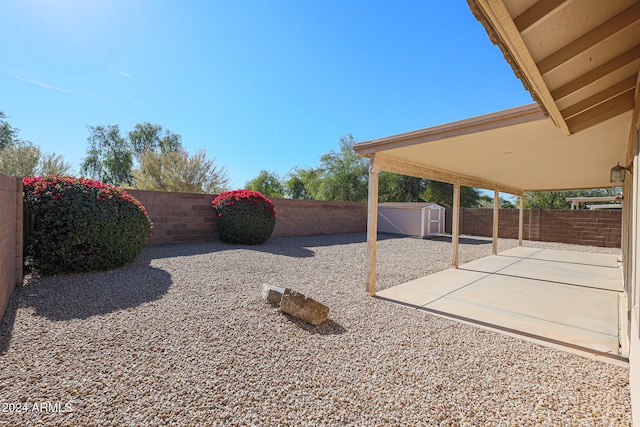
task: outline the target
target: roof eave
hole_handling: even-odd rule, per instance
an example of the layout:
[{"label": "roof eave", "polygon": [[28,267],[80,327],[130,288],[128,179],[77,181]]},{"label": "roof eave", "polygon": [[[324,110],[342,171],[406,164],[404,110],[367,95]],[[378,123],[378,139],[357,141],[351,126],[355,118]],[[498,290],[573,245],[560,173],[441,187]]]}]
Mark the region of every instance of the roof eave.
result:
[{"label": "roof eave", "polygon": [[518,107],[472,118],[414,131],[354,144],[354,149],[358,155],[365,157],[376,152],[439,140],[461,135],[470,134],[512,125],[544,119],[545,115],[540,109],[538,104],[530,104]]},{"label": "roof eave", "polygon": [[540,72],[518,31],[502,0],[467,0],[471,11],[478,21],[482,24],[490,39],[501,51],[506,60],[512,68],[516,76],[523,84],[525,88],[531,95],[545,115],[551,118],[557,127],[561,128],[567,136],[571,132]]}]

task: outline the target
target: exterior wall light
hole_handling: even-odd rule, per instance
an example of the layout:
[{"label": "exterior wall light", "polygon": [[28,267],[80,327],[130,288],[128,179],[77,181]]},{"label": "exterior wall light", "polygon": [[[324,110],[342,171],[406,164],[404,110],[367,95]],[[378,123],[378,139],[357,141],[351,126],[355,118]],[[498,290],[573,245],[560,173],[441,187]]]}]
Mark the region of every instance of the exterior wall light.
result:
[{"label": "exterior wall light", "polygon": [[619,163],[617,165],[612,168],[611,167],[610,182],[624,182],[625,180],[625,173],[627,170],[630,174],[632,172],[631,169],[630,165],[627,167],[620,166]]}]

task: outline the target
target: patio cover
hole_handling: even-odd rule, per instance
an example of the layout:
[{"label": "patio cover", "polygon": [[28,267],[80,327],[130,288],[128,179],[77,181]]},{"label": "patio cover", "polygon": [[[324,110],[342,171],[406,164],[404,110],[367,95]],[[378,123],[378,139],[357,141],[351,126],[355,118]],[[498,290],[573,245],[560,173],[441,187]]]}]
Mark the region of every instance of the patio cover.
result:
[{"label": "patio cover", "polygon": [[[553,190],[610,187],[609,172],[613,165],[634,166],[624,185],[622,247],[625,293],[629,298],[630,379],[634,426],[640,427],[640,363],[639,260],[640,243],[638,239],[640,179],[638,171],[640,134],[640,0],[603,1],[599,0],[467,0],[473,14],[484,27],[491,41],[499,47],[514,72],[539,106],[527,106],[428,129],[357,144],[356,153],[370,158],[368,247],[369,259],[367,290],[375,294],[375,212],[377,202],[377,171],[383,170],[454,183],[454,203],[459,194],[459,184],[522,195],[523,190]],[[494,254],[496,250],[498,203],[494,201]]]},{"label": "patio cover", "polygon": [[631,112],[626,112],[575,134],[567,135],[549,118],[545,117],[537,103],[469,119],[356,144],[354,148],[359,155],[369,157],[374,154],[379,169],[446,182],[500,191],[520,195],[526,190],[537,191],[612,187],[616,185],[610,182],[610,169],[618,163],[625,164]]}]

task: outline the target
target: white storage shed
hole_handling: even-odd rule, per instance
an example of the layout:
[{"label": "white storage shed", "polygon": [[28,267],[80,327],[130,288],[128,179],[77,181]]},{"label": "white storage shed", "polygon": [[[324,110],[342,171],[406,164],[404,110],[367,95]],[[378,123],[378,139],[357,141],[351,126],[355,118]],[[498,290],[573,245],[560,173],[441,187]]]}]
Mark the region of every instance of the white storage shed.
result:
[{"label": "white storage shed", "polygon": [[400,234],[421,237],[443,234],[445,231],[445,208],[434,203],[380,203],[378,206],[378,231],[386,233]]}]

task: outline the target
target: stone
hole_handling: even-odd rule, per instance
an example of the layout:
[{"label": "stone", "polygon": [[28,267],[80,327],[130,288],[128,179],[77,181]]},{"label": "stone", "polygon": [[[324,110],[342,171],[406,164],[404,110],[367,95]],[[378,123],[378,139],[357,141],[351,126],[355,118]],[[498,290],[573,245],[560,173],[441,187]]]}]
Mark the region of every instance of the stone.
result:
[{"label": "stone", "polygon": [[285,288],[280,302],[280,310],[283,312],[302,320],[315,326],[319,325],[327,319],[329,312],[329,308],[326,306],[310,298],[306,297],[302,294],[287,288]]},{"label": "stone", "polygon": [[273,285],[263,284],[262,291],[262,297],[268,301],[271,304],[275,306],[279,306],[285,289],[280,287],[275,286]]}]

